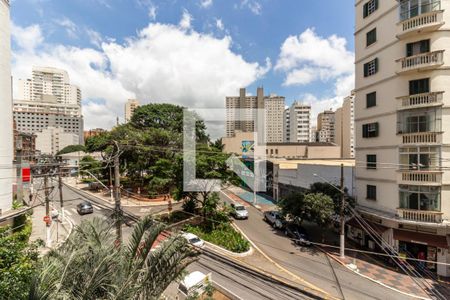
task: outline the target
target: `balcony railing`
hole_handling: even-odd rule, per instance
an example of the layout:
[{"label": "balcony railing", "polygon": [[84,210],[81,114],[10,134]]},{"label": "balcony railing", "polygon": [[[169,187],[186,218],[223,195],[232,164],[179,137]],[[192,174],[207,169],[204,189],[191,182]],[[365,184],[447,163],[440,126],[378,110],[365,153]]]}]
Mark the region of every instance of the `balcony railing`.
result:
[{"label": "balcony railing", "polygon": [[396,98],[399,99],[398,108],[400,110],[407,109],[420,108],[430,106],[437,106],[443,104],[443,91],[439,92],[431,92],[405,96],[400,97]]},{"label": "balcony railing", "polygon": [[430,185],[434,186],[436,185],[440,185],[442,181],[442,171],[430,170],[400,170],[398,174],[398,184],[409,184]]},{"label": "balcony railing", "polygon": [[401,218],[407,220],[422,222],[436,223],[440,223],[442,222],[442,218],[443,212],[427,211],[416,210],[410,209],[406,209],[398,208],[397,211],[397,215]]},{"label": "balcony railing", "polygon": [[433,31],[437,29],[442,26],[445,22],[443,20],[443,10],[436,10],[438,11],[433,11],[416,16],[412,18],[407,19],[397,24],[398,28],[397,35],[398,38],[403,38],[407,37],[411,35],[417,34],[420,32],[428,32]]},{"label": "balcony railing", "polygon": [[402,136],[402,144],[437,144],[441,143],[441,138],[440,140],[441,134],[438,132],[420,132],[416,133],[406,133],[404,134],[400,133]]},{"label": "balcony railing", "polygon": [[419,70],[423,70],[436,68],[443,64],[443,54],[444,50],[439,50],[437,51],[429,52],[402,58],[397,60],[397,73],[402,73],[414,71]]}]

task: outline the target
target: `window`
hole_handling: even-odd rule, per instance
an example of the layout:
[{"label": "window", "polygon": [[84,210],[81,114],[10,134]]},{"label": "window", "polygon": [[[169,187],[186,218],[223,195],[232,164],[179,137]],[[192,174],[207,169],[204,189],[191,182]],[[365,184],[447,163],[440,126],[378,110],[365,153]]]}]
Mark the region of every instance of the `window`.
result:
[{"label": "window", "polygon": [[374,60],[367,62],[369,63],[364,64],[364,77],[366,77],[376,74],[378,70],[378,58],[375,58]]},{"label": "window", "polygon": [[430,52],[430,40],[422,40],[420,41],[406,44],[406,56],[408,57],[424,53]]},{"label": "window", "polygon": [[400,0],[400,19],[401,21],[429,12],[439,10],[441,9],[441,1],[437,0]]},{"label": "window", "polygon": [[372,185],[367,185],[366,196],[367,199],[372,200],[376,200],[377,198],[377,191],[376,186]]},{"label": "window", "polygon": [[422,170],[439,169],[440,165],[440,147],[430,147],[426,146],[424,147],[413,147],[401,148],[399,149],[400,155],[400,159],[401,169],[406,170]]},{"label": "window", "polygon": [[275,149],[275,154],[278,155],[278,149]]},{"label": "window", "polygon": [[377,121],[376,123],[374,123],[364,124],[362,128],[363,130],[363,138],[368,138],[377,137],[379,133],[379,126]]},{"label": "window", "polygon": [[441,192],[440,187],[423,186],[401,185],[399,186],[400,194],[400,208],[409,209],[421,210],[428,211],[441,211],[441,205],[440,200]]},{"label": "window", "polygon": [[370,15],[378,9],[378,0],[371,0],[364,4],[363,9],[363,17],[365,18]]},{"label": "window", "polygon": [[373,92],[366,94],[366,108],[368,108],[376,106],[376,92]]},{"label": "window", "polygon": [[422,79],[409,81],[409,95],[412,95],[424,93],[429,93],[430,89],[429,88],[429,78],[424,78],[426,79]]},{"label": "window", "polygon": [[366,168],[369,169],[376,169],[377,167],[377,156],[373,154],[370,154],[366,156]]},{"label": "window", "polygon": [[376,28],[375,28],[368,32],[367,31],[366,38],[366,46],[370,46],[372,44],[376,42],[377,38],[377,33]]}]

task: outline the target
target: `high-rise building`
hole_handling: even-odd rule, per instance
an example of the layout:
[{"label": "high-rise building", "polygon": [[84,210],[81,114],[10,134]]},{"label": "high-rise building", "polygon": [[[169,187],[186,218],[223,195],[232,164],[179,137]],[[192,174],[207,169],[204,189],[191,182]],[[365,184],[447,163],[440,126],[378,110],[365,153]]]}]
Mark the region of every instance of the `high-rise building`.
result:
[{"label": "high-rise building", "polygon": [[139,101],[135,99],[129,99],[125,105],[125,112],[124,119],[125,117],[125,122],[129,122],[131,119],[133,115],[135,110],[139,107]]},{"label": "high-rise building", "polygon": [[[264,91],[262,87],[258,87],[256,96],[247,96],[245,88],[240,88],[240,95],[237,97],[226,97],[226,137],[233,137],[236,131],[249,132],[254,132],[254,120],[256,120],[256,109],[264,109],[265,121],[265,143],[279,143],[283,142],[284,130],[284,119],[285,97],[279,96],[272,94],[264,97]],[[243,116],[239,116],[240,113],[246,114]]]},{"label": "high-rise building", "polygon": [[11,210],[13,198],[12,191],[13,179],[12,181],[13,171],[13,126],[12,107],[11,84],[11,55],[10,42],[11,38],[10,33],[10,21],[9,0],[0,0],[0,106],[2,110],[0,120],[0,166],[0,196],[0,213]]},{"label": "high-rise building", "polygon": [[[355,105],[356,161],[366,162],[366,168],[356,168],[357,203],[360,214],[369,221],[376,224],[379,233],[387,243],[403,254],[441,263],[450,263],[449,247],[450,191],[450,172],[447,168],[450,156],[450,108],[449,87],[450,73],[450,1],[428,0],[363,0],[356,2],[355,55]],[[424,267],[443,276],[450,276],[450,269],[446,265],[427,263]],[[362,242],[374,244],[362,231]]]},{"label": "high-rise building", "polygon": [[284,137],[284,142],[290,142],[290,108],[286,108],[284,111],[284,121],[283,125]]},{"label": "high-rise building", "polygon": [[335,114],[336,113],[331,110],[326,110],[326,111],[319,113],[319,114],[317,118],[317,136],[318,142],[329,142],[334,143],[335,141]]},{"label": "high-rise building", "polygon": [[75,134],[71,133],[67,133],[63,128],[47,127],[47,128],[36,134],[36,148],[43,154],[47,154],[54,155],[65,147],[70,145],[74,145],[78,143],[79,136]]},{"label": "high-rise building", "polygon": [[342,106],[336,110],[335,115],[335,143],[341,147],[341,154],[342,158],[354,158],[355,137],[354,124],[354,93],[344,99]]},{"label": "high-rise building", "polygon": [[68,73],[64,70],[50,67],[33,67],[32,72],[32,79],[18,79],[18,97],[20,100],[41,102],[54,102],[62,104],[68,104],[81,106],[81,91],[77,86],[70,84]]},{"label": "high-rise building", "polygon": [[310,130],[310,142],[318,142],[317,128],[316,126],[312,126]]},{"label": "high-rise building", "polygon": [[301,143],[310,142],[311,113],[311,106],[308,104],[304,104],[296,100],[291,106],[289,110],[290,116],[290,128],[289,132],[290,136],[289,141],[293,143]]}]

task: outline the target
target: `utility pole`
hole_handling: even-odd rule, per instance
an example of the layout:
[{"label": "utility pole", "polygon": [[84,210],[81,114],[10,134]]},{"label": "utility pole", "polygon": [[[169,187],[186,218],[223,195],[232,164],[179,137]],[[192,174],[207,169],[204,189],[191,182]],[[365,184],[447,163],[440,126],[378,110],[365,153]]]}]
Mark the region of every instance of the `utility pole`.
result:
[{"label": "utility pole", "polygon": [[[51,248],[52,241],[51,240],[51,230],[50,205],[48,181],[48,174],[45,174],[44,179],[44,192],[45,196],[46,214],[46,247]],[[43,171],[47,173],[47,170]]]},{"label": "utility pole", "polygon": [[341,174],[340,183],[341,197],[340,218],[340,258],[345,258],[345,219],[344,212],[345,202],[344,181],[344,164],[341,164]]},{"label": "utility pole", "polygon": [[[21,205],[23,202],[23,182],[22,175],[23,177],[22,170],[22,151],[21,140],[16,143],[18,144],[18,148],[16,151],[16,159],[17,189],[17,200]],[[20,135],[19,137],[18,135],[18,139],[21,139]]]},{"label": "utility pole", "polygon": [[120,172],[119,149],[117,146],[117,153],[114,158],[114,174],[115,178],[114,179],[115,201],[115,205],[116,227],[116,232],[117,238],[116,243],[121,244],[122,242],[122,230],[121,226],[122,220],[122,212],[120,196]]},{"label": "utility pole", "polygon": [[61,221],[64,222],[65,213],[64,208],[63,198],[62,185],[61,167],[60,163],[59,165],[58,163],[58,180],[59,196],[60,200],[61,214]]}]

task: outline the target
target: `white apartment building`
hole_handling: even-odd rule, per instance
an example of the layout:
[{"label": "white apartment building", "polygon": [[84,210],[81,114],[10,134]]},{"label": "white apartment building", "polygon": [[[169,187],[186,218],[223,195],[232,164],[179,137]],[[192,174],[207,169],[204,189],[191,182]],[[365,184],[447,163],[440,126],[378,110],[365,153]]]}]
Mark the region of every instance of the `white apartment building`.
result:
[{"label": "white apartment building", "polygon": [[290,142],[290,109],[289,107],[284,109],[284,121],[283,125],[284,137],[284,141],[285,143]]},{"label": "white apartment building", "polygon": [[355,152],[355,141],[354,118],[354,94],[353,94],[345,98],[344,99],[342,106],[336,110],[335,115],[335,143],[341,147],[341,152],[342,158],[354,158]]},{"label": "white apartment building", "polygon": [[38,67],[34,66],[32,70],[32,79],[18,79],[18,98],[26,101],[49,102],[55,102],[63,104],[73,104],[81,106],[81,91],[77,86],[70,84],[70,80],[68,74],[65,70],[49,67]]},{"label": "white apartment building", "polygon": [[125,107],[125,116],[124,114],[125,122],[128,123],[130,121],[133,115],[135,110],[139,107],[139,101],[135,99],[130,99],[126,102]]},{"label": "white apartment building", "polygon": [[49,127],[36,134],[36,150],[38,150],[43,154],[47,154],[54,155],[61,150],[67,146],[71,145],[78,144],[79,136],[75,134],[65,132],[63,128]]},{"label": "white apartment building", "polygon": [[[237,131],[248,132],[254,132],[254,121],[256,118],[256,109],[265,109],[265,127],[266,143],[282,143],[284,138],[284,121],[285,97],[279,96],[272,94],[268,96],[264,96],[263,88],[257,88],[257,96],[247,96],[245,88],[240,88],[240,95],[237,97],[226,97],[226,137],[233,137]],[[244,116],[239,116],[240,113],[244,113]],[[240,121],[239,119],[245,119],[244,121]]]},{"label": "white apartment building", "polygon": [[318,117],[317,118],[317,136],[318,142],[329,142],[334,143],[335,141],[335,114],[336,113],[331,110],[326,110],[326,111],[319,113]]},{"label": "white apartment building", "polygon": [[0,169],[0,215],[5,212],[11,210],[13,198],[13,164],[13,127],[11,85],[11,53],[10,42],[11,38],[10,33],[10,11],[9,0],[0,0],[0,106],[2,110],[0,120],[0,165],[3,165]]},{"label": "white apartment building", "polygon": [[[400,252],[417,257],[418,253],[425,253],[426,260],[450,263],[449,245],[450,229],[450,174],[448,170],[450,154],[450,70],[450,1],[424,0],[357,0],[355,5],[356,15],[355,42],[355,71],[356,75],[355,104],[356,160],[362,167],[356,168],[356,181],[358,210],[365,219],[377,224],[379,232],[385,240]],[[442,276],[450,276],[450,266],[427,263],[426,267]],[[362,233],[362,243],[367,243],[368,238]]]},{"label": "white apartment building", "polygon": [[290,114],[290,127],[289,134],[290,132],[290,137],[289,141],[295,143],[303,143],[310,142],[311,113],[311,105],[302,103],[296,100],[291,106],[289,110]]}]

